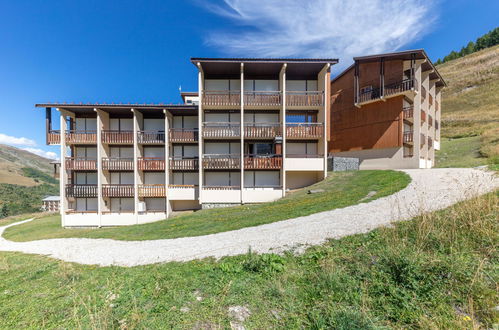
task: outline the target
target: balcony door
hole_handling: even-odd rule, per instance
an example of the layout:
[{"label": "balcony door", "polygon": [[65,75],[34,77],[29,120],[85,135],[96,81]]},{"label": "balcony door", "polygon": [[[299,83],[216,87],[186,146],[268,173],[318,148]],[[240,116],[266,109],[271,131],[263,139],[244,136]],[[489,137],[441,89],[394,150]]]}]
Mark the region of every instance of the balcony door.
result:
[{"label": "balcony door", "polygon": [[131,118],[111,118],[110,121],[110,130],[115,131],[133,131],[133,119]]},{"label": "balcony door", "polygon": [[74,157],[88,159],[97,159],[97,148],[95,147],[81,147],[79,146],[74,148]]},{"label": "balcony door", "polygon": [[288,112],[286,115],[286,124],[290,124],[309,123],[316,123],[317,121],[317,113],[315,112]]},{"label": "balcony door", "polygon": [[97,119],[95,118],[75,118],[75,128],[73,128],[77,131],[94,131],[94,133],[97,129]]},{"label": "balcony door", "polygon": [[247,143],[245,146],[245,153],[251,155],[263,157],[265,156],[269,156],[275,154],[275,145],[272,143]]},{"label": "balcony door", "polygon": [[147,132],[164,132],[165,128],[165,121],[164,119],[154,118],[148,118],[144,119],[144,125],[143,130]]}]

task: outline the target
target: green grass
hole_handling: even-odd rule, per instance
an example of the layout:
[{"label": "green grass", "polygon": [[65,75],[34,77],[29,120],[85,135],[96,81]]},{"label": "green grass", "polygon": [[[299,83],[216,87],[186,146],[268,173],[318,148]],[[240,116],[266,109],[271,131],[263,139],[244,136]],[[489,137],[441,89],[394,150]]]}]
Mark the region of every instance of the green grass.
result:
[{"label": "green grass", "polygon": [[26,167],[25,167],[21,169],[23,173],[24,176],[31,178],[33,178],[35,182],[39,182],[42,181],[51,184],[57,184],[58,180],[52,176],[42,171],[38,170],[34,168]]},{"label": "green grass", "polygon": [[[282,199],[271,203],[205,210],[177,216],[166,220],[148,224],[115,228],[91,229],[65,229],[61,227],[59,215],[38,219],[25,224],[7,229],[4,236],[10,240],[19,241],[26,241],[40,239],[66,237],[111,238],[121,240],[144,240],[182,237],[203,235],[232,230],[274,222],[356,204],[371,191],[377,191],[373,197],[364,201],[368,201],[389,195],[407,186],[410,181],[408,174],[395,171],[358,171],[354,172],[330,173],[327,179],[312,186],[290,194]],[[324,189],[323,193],[308,194],[308,189]]]},{"label": "green grass", "polygon": [[42,199],[49,195],[59,195],[59,186],[45,183],[38,185],[29,187],[11,184],[0,183],[0,218],[26,213],[33,213],[41,210],[42,203]]},{"label": "green grass", "polygon": [[436,151],[436,167],[473,167],[487,164],[488,159],[480,155],[480,147],[481,145],[479,136],[470,136],[472,137],[453,138],[455,139],[445,138],[441,138],[441,150]]},{"label": "green grass", "polygon": [[85,266],[57,261],[41,256],[24,255],[19,253],[0,253],[0,328],[113,328],[130,329],[143,328],[210,329],[231,327],[228,306],[245,306],[252,312],[243,325],[248,329],[291,328],[334,329],[369,329],[392,328],[443,329],[492,328],[499,320],[496,310],[499,269],[498,194],[491,194],[456,205],[444,211],[427,214],[412,221],[401,222],[390,228],[381,228],[369,233],[331,241],[321,246],[308,249],[303,255],[247,255],[223,258],[219,261],[208,259],[183,263],[170,263],[130,268]]}]

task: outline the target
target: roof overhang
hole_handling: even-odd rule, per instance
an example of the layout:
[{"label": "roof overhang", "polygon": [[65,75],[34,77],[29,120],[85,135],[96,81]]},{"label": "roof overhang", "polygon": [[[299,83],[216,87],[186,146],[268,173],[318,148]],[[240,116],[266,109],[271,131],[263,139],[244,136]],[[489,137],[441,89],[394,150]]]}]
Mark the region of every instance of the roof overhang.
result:
[{"label": "roof overhang", "polygon": [[146,115],[160,115],[165,110],[177,115],[178,114],[184,114],[188,115],[197,114],[198,109],[198,105],[172,104],[130,104],[89,103],[85,104],[81,103],[43,103],[39,104],[35,104],[35,107],[40,108],[54,108],[66,110],[81,115],[95,114],[95,109],[102,110],[112,115],[132,115],[131,110],[133,109],[141,112]]}]

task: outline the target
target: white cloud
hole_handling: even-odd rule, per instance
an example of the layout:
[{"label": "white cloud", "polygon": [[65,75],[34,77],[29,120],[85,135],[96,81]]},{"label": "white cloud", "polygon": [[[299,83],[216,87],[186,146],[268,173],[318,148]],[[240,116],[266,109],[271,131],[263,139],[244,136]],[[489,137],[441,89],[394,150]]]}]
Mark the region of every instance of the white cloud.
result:
[{"label": "white cloud", "polygon": [[206,40],[209,45],[219,47],[234,56],[279,57],[324,57],[340,58],[340,67],[345,67],[352,62],[352,57],[398,50],[421,37],[432,24],[436,16],[434,2],[418,0],[357,0],[353,1],[335,0],[224,0],[224,5],[204,5],[208,10],[233,20],[243,27],[242,31],[213,31]]},{"label": "white cloud", "polygon": [[15,145],[31,146],[35,146],[36,142],[33,140],[23,137],[16,137],[10,136],[0,133],[0,144]]},{"label": "white cloud", "polygon": [[21,148],[21,149],[32,153],[42,157],[50,159],[54,159],[54,160],[59,159],[58,155],[55,152],[45,151],[41,149],[37,148],[25,147],[26,148]]}]

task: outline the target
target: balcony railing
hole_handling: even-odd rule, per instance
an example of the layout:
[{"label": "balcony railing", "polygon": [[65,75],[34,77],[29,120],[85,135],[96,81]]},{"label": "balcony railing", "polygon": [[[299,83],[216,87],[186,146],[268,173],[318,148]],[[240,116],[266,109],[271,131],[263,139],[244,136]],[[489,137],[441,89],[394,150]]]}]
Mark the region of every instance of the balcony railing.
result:
[{"label": "balcony railing", "polygon": [[435,111],[438,111],[440,109],[440,105],[438,101],[435,100]]},{"label": "balcony railing", "polygon": [[428,117],[428,124],[430,127],[433,126],[433,118],[430,114]]},{"label": "balcony railing", "polygon": [[266,169],[278,169],[282,168],[282,155],[259,155],[249,154],[244,156],[244,168],[249,170]]},{"label": "balcony railing", "polygon": [[403,107],[403,119],[407,120],[412,119],[413,119],[414,114],[414,110],[413,106]]},{"label": "balcony railing", "polygon": [[174,158],[170,158],[170,169],[173,170],[197,170],[199,167],[199,162],[198,158],[178,158],[172,157]]},{"label": "balcony railing", "polygon": [[65,135],[66,143],[73,144],[93,144],[97,142],[97,132],[92,130],[68,130]]},{"label": "balcony railing", "polygon": [[433,145],[433,141],[431,137],[428,137],[428,146],[430,149]]},{"label": "balcony railing", "polygon": [[240,169],[240,155],[224,154],[211,154],[209,155],[203,155],[203,169]]},{"label": "balcony railing", "polygon": [[165,169],[165,160],[164,158],[156,157],[143,157],[138,159],[138,169],[144,171],[164,171]]},{"label": "balcony railing", "polygon": [[52,144],[60,144],[61,141],[60,130],[50,130],[47,134],[47,144],[51,145]]},{"label": "balcony railing", "polygon": [[130,197],[134,197],[134,185],[132,184],[103,184],[102,187],[102,195],[105,197],[123,198]]},{"label": "balcony railing", "polygon": [[169,138],[170,142],[175,143],[197,142],[198,140],[198,135],[199,133],[197,128],[173,128],[169,130]]},{"label": "balcony railing", "polygon": [[263,138],[272,139],[276,137],[282,135],[282,129],[281,124],[277,123],[245,123],[244,128],[244,137],[247,138],[256,138],[254,139]]},{"label": "balcony railing", "polygon": [[66,184],[66,196],[68,197],[83,198],[94,198],[98,196],[98,185],[96,184]]},{"label": "balcony railing", "polygon": [[165,197],[166,195],[166,185],[164,184],[143,184],[138,186],[138,196],[141,197],[152,197],[150,198],[159,197]]},{"label": "balcony railing", "polygon": [[65,163],[66,169],[71,170],[97,170],[97,159],[94,159],[82,157],[66,157]]},{"label": "balcony railing", "polygon": [[287,155],[286,153],[286,158],[323,158],[324,156],[320,154],[292,154],[288,153]]},{"label": "balcony railing", "polygon": [[103,170],[114,171],[133,171],[134,169],[134,163],[133,158],[102,158],[102,168]]},{"label": "balcony railing", "polygon": [[281,95],[281,91],[244,91],[244,104],[250,106],[279,106],[282,102]]},{"label": "balcony railing", "polygon": [[197,185],[190,185],[174,184],[169,184],[169,186],[167,186],[171,189],[191,189],[196,188],[199,186]]},{"label": "balcony railing", "polygon": [[424,86],[421,86],[421,95],[422,99],[421,102],[423,102],[426,98],[427,94],[426,89]]},{"label": "balcony railing", "polygon": [[435,120],[435,129],[437,129],[438,131],[439,127],[439,121],[437,120]]},{"label": "balcony railing", "polygon": [[286,125],[286,137],[289,139],[315,139],[322,138],[324,134],[324,128],[322,123],[290,123]]},{"label": "balcony railing", "polygon": [[240,188],[240,186],[209,186],[205,185],[204,184],[203,189],[210,190],[239,190]]},{"label": "balcony railing", "polygon": [[403,143],[413,143],[414,135],[413,131],[405,131],[403,134]]},{"label": "balcony railing", "polygon": [[165,140],[165,132],[163,131],[138,131],[138,143],[143,144],[164,144]]},{"label": "balcony railing", "polygon": [[204,91],[202,95],[202,104],[208,106],[240,106],[241,102],[241,91]]},{"label": "balcony railing", "polygon": [[415,80],[413,79],[404,79],[404,80],[397,82],[385,85],[384,92],[384,97],[389,96],[407,91],[408,91],[414,88],[415,84]]},{"label": "balcony railing", "polygon": [[377,100],[382,98],[380,97],[388,97],[411,90],[415,89],[417,86],[417,81],[414,79],[405,79],[400,81],[384,85],[383,91],[378,87],[374,87],[370,89],[367,89],[359,93],[357,98],[356,103],[362,103]]},{"label": "balcony railing", "polygon": [[430,93],[429,95],[429,104],[432,105],[433,105],[433,97]]},{"label": "balcony railing", "polygon": [[233,138],[240,137],[240,124],[231,122],[207,122],[203,124],[203,138]]},{"label": "balcony railing", "polygon": [[286,106],[322,106],[324,103],[324,93],[321,91],[286,91]]},{"label": "balcony railing", "polygon": [[101,139],[103,143],[112,144],[133,144],[134,140],[133,131],[108,130],[103,130],[101,135]]}]

